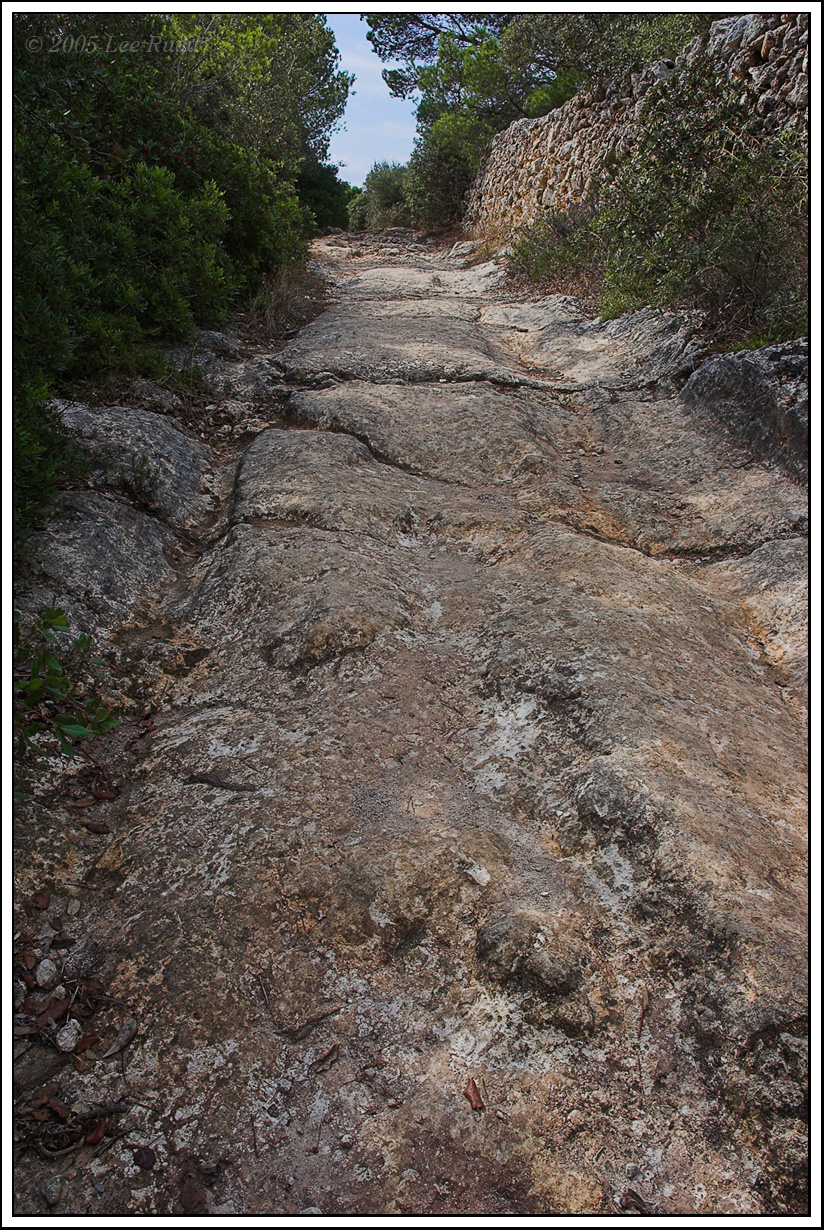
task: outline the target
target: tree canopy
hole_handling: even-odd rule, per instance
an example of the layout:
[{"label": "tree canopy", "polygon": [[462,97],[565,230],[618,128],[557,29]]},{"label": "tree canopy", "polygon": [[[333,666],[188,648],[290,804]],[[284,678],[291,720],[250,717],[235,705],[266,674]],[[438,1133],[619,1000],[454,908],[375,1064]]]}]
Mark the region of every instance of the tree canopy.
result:
[{"label": "tree canopy", "polygon": [[382,75],[394,96],[407,98],[419,89],[420,69],[438,59],[442,35],[448,35],[457,45],[474,46],[489,34],[499,34],[515,15],[503,14],[465,13],[387,14],[361,14],[361,19],[367,21],[369,28],[368,39],[381,60],[397,60],[402,62],[403,68],[384,70]]}]

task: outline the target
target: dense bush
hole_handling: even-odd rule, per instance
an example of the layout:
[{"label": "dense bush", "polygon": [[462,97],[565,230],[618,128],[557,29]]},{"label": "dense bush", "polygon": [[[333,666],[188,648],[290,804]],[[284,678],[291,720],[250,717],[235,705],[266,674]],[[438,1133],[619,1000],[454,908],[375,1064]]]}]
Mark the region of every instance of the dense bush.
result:
[{"label": "dense bush", "polygon": [[[263,276],[301,261],[315,220],[294,186],[303,163],[317,164],[327,154],[329,129],[342,112],[351,78],[337,71],[334,37],[313,14],[104,14],[15,14],[14,39],[14,347],[15,524],[19,544],[27,526],[43,512],[49,492],[67,471],[69,457],[56,416],[44,406],[49,391],[59,382],[91,377],[105,368],[128,368],[148,341],[183,338],[196,325],[214,326],[224,319],[238,293],[253,291]],[[174,50],[181,38],[199,39],[196,55]]]},{"label": "dense bush", "polygon": [[13,538],[15,554],[23,550],[29,530],[39,524],[50,504],[54,490],[59,482],[83,474],[85,466],[84,457],[72,444],[56,411],[48,404],[46,386],[24,385],[14,390],[12,422],[13,470]]},{"label": "dense bush", "polygon": [[492,134],[486,122],[464,114],[445,114],[438,119],[417,142],[408,166],[405,182],[405,194],[411,219],[416,226],[427,228],[448,226],[461,220],[464,199],[480,166],[482,155]]},{"label": "dense bush", "polygon": [[808,328],[808,156],[806,139],[790,132],[771,132],[757,114],[755,90],[740,83],[722,83],[707,75],[703,66],[696,65],[651,89],[635,149],[593,206],[567,218],[551,217],[524,232],[515,246],[515,261],[533,277],[566,286],[578,276],[591,278],[593,269],[600,271],[599,307],[606,316],[644,306],[701,308],[710,327],[731,342],[751,338],[762,344],[803,335]]},{"label": "dense bush", "polygon": [[348,209],[352,193],[351,186],[339,179],[336,166],[323,164],[316,159],[308,159],[297,178],[297,190],[301,204],[311,213],[317,228],[337,227],[345,230],[349,224]]},{"label": "dense bush", "polygon": [[374,229],[385,227],[410,225],[411,219],[405,193],[406,168],[398,163],[376,162],[365,179],[362,192],[351,200],[349,207],[349,227],[354,231]]}]

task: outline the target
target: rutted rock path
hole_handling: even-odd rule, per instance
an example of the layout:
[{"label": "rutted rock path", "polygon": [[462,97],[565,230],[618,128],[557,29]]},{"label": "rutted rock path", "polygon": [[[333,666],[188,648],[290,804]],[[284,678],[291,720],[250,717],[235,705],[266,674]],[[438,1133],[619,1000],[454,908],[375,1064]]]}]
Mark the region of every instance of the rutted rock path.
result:
[{"label": "rutted rock path", "polygon": [[[558,1214],[636,1209],[686,1214],[803,1211],[806,1034],[805,491],[779,468],[762,463],[677,391],[700,357],[690,322],[643,312],[605,326],[583,320],[571,299],[513,300],[495,263],[471,267],[404,234],[319,240],[315,255],[331,285],[331,306],[278,355],[241,360],[225,339],[212,339],[206,367],[244,446],[219,455],[157,413],[67,409],[78,433],[102,448],[98,490],[71,496],[69,516],[44,533],[23,600],[31,607],[56,591],[76,626],[90,627],[125,673],[132,662],[153,712],[93,751],[122,793],[103,805],[111,836],[84,833],[50,777],[24,815],[16,870],[20,900],[47,883],[55,903],[80,902],[63,978],[99,974],[139,1023],[125,1061],[59,1061],[62,1101],[128,1105],[117,1126],[130,1133],[96,1159],[82,1151],[65,1160],[58,1213]],[[56,1167],[29,1151],[20,1155],[18,1213],[43,1211],[38,1186]],[[121,476],[144,455],[157,465],[147,511]],[[45,1072],[37,1044],[18,1070],[21,1105]],[[135,1144],[156,1152],[154,1170],[133,1163]],[[94,1028],[115,1035],[125,1008]]]}]

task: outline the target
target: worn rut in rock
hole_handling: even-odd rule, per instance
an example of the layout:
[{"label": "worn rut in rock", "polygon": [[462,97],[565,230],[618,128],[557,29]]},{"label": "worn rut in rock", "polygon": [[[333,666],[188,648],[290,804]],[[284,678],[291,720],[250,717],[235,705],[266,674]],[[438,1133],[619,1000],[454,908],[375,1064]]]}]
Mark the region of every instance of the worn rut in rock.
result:
[{"label": "worn rut in rock", "polygon": [[[806,977],[805,492],[791,468],[758,452],[695,391],[701,351],[692,321],[645,311],[607,325],[585,320],[571,299],[518,300],[494,262],[471,267],[406,233],[320,240],[314,254],[330,284],[330,307],[277,355],[241,356],[224,337],[204,338],[204,366],[228,415],[220,455],[157,412],[66,407],[67,419],[99,457],[92,490],[71,494],[65,517],[43,533],[20,596],[28,610],[53,594],[145,693],[117,737],[92,749],[119,795],[94,809],[112,832],[87,832],[67,803],[73,783],[55,764],[20,817],[18,900],[47,887],[57,913],[71,905],[74,946],[60,959],[62,981],[95,975],[117,1001],[94,1018],[102,1042],[74,1060],[48,1047],[19,1014],[18,1107],[52,1077],[64,1104],[122,1105],[113,1129],[127,1133],[98,1155],[89,1145],[56,1162],[30,1146],[19,1154],[18,1212],[42,1212],[44,1181],[60,1194],[55,1213],[361,1213],[798,1212],[804,1210]],[[158,466],[150,500],[122,485],[123,459],[147,454]],[[128,1015],[138,1028],[122,1058],[99,1059]],[[48,930],[37,912],[23,922],[43,956]],[[138,1146],[153,1150],[153,1169],[134,1159]]]}]

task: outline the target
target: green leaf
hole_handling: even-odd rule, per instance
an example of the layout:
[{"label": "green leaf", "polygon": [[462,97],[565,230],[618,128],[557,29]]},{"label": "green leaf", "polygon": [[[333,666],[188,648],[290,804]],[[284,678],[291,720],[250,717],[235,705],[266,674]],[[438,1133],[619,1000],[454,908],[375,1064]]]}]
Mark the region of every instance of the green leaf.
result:
[{"label": "green leaf", "polygon": [[70,738],[84,738],[89,739],[93,738],[93,732],[87,727],[75,724],[69,725],[63,724],[58,732],[58,737],[63,736]]}]

